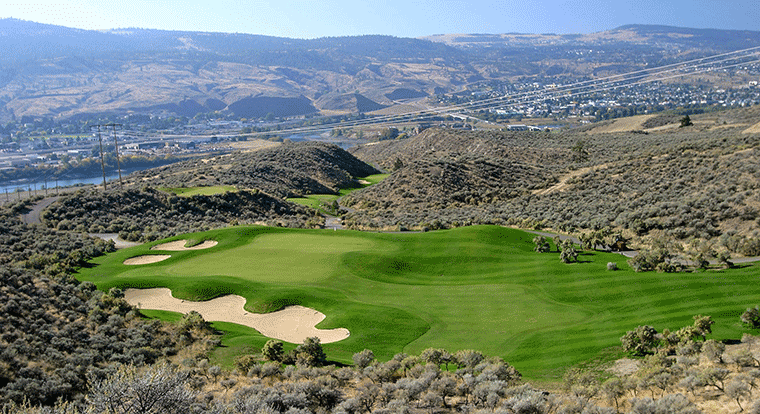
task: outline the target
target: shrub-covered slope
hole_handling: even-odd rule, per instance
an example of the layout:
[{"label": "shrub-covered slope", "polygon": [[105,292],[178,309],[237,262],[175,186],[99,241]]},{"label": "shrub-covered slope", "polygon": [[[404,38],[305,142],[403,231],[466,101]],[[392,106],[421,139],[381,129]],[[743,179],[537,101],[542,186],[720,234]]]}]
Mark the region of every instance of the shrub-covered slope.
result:
[{"label": "shrub-covered slope", "polygon": [[180,233],[227,226],[231,224],[262,223],[292,227],[303,227],[313,224],[314,213],[308,208],[273,197],[257,190],[232,192],[214,195],[197,195],[190,197],[182,197],[148,188],[138,189],[115,190],[104,192],[83,190],[63,198],[43,213],[43,220],[48,226],[63,230],[72,230],[99,233],[108,232],[119,233],[127,240],[152,240]]},{"label": "shrub-covered slope", "polygon": [[175,354],[195,341],[192,324],[185,324],[185,331],[172,328],[158,321],[149,321],[139,318],[132,307],[123,300],[118,290],[108,294],[95,290],[94,284],[77,282],[69,274],[91,258],[113,250],[113,243],[87,237],[81,233],[66,232],[23,224],[17,215],[26,208],[25,202],[0,207],[0,408],[9,402],[37,404],[51,404],[59,400],[75,399],[88,388],[88,380],[97,380],[116,370],[119,364],[149,364],[165,356]]},{"label": "shrub-covered slope", "polygon": [[[357,210],[347,215],[347,223],[358,228],[423,227],[435,221],[442,227],[467,223],[523,224],[538,222],[568,231],[575,229],[600,229],[608,226],[626,231],[629,237],[663,236],[686,241],[690,238],[718,241],[730,251],[748,255],[760,255],[758,243],[760,198],[760,135],[744,133],[748,120],[740,116],[747,110],[717,114],[723,119],[741,119],[741,124],[708,126],[695,115],[696,126],[649,133],[515,133],[463,132],[432,130],[412,139],[366,146],[353,151],[360,158],[399,168],[383,184],[353,193],[345,202]],[[436,186],[425,164],[440,163],[450,169],[465,170],[467,165],[460,154],[478,154],[482,164],[490,163],[504,169],[497,176],[480,171],[473,174],[482,178]],[[474,202],[464,202],[457,196],[464,191]],[[520,165],[520,170],[510,170],[507,165]]]},{"label": "shrub-covered slope", "polygon": [[397,159],[404,163],[414,160],[425,159],[453,159],[463,156],[475,157],[490,160],[506,160],[540,165],[565,166],[570,160],[570,147],[566,138],[555,134],[541,133],[486,131],[465,131],[438,129],[429,129],[409,139],[383,141],[350,149],[351,153],[364,161],[377,163],[385,168],[392,169]]},{"label": "shrub-covered slope", "polygon": [[427,213],[437,215],[441,210],[501,202],[518,197],[538,186],[542,186],[547,175],[545,169],[505,160],[468,158],[452,160],[417,160],[410,163],[379,183],[369,187],[356,197],[351,194],[345,197],[343,203],[347,206],[364,210],[374,208],[404,210],[404,214]]},{"label": "shrub-covered slope", "polygon": [[292,197],[307,194],[317,194],[336,193],[338,189],[359,186],[353,178],[376,174],[377,170],[335,145],[315,142],[285,143],[284,145],[251,152],[240,152],[208,159],[187,161],[164,167],[146,171],[130,176],[130,181],[136,185],[150,184],[158,186],[177,187],[208,185],[232,185],[240,188],[259,189],[269,194],[280,197]]}]

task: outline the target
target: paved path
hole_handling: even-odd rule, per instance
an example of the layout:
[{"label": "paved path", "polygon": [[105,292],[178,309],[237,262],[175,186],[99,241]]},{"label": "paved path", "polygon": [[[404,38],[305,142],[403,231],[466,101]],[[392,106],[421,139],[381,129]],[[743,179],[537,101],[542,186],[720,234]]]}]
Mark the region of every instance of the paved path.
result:
[{"label": "paved path", "polygon": [[22,221],[26,224],[41,224],[41,212],[59,199],[61,197],[56,196],[43,199],[36,203],[28,213],[22,215]]},{"label": "paved path", "polygon": [[342,230],[345,228],[342,223],[342,219],[339,217],[328,215],[323,215],[325,218],[325,228],[328,229],[338,230]]},{"label": "paved path", "polygon": [[89,233],[89,236],[101,239],[107,241],[112,240],[114,243],[116,249],[121,249],[136,246],[142,244],[137,242],[131,242],[123,240],[119,238],[117,233]]}]

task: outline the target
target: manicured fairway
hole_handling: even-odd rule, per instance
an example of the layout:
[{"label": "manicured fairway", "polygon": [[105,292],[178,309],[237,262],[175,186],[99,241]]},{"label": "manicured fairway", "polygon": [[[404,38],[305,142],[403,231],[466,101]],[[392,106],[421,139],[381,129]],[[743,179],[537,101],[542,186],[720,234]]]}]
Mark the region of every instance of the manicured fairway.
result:
[{"label": "manicured fairway", "polygon": [[[164,240],[123,250],[95,260],[96,266],[82,270],[78,278],[95,282],[102,289],[118,287],[167,287],[182,299],[203,300],[234,292],[246,298],[249,311],[268,312],[293,303],[311,307],[328,316],[318,328],[348,328],[352,334],[348,339],[324,346],[329,358],[349,363],[352,354],[368,347],[382,360],[401,351],[416,354],[431,346],[453,351],[470,348],[505,358],[529,379],[556,378],[568,367],[610,352],[624,332],[642,324],[674,330],[691,323],[693,314],[711,315],[715,321],[714,339],[740,338],[743,331],[738,317],[746,307],[760,303],[759,271],[755,265],[733,270],[678,274],[636,273],[629,270],[623,255],[600,253],[582,253],[580,263],[561,264],[557,253],[533,253],[532,234],[494,226],[477,226],[436,232],[395,234],[257,227],[238,227],[169,238],[219,241],[217,246],[204,250],[171,252],[172,258],[150,265],[126,266],[121,263],[130,257],[153,253],[149,247],[168,241]],[[231,360],[233,354],[259,347],[267,340],[251,329],[239,327],[229,334],[221,358]],[[616,262],[622,270],[606,271],[607,262]]]}]

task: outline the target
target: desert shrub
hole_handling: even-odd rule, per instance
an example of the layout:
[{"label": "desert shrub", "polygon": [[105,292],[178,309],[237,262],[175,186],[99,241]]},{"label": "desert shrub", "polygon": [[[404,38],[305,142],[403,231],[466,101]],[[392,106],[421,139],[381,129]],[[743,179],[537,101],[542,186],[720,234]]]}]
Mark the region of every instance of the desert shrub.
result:
[{"label": "desert shrub", "polygon": [[748,308],[740,317],[743,324],[747,327],[754,329],[760,328],[760,306],[756,306],[753,308]]},{"label": "desert shrub", "polygon": [[660,340],[655,329],[650,326],[638,326],[635,330],[627,332],[621,339],[624,351],[640,356],[653,353],[653,352],[659,344]]}]

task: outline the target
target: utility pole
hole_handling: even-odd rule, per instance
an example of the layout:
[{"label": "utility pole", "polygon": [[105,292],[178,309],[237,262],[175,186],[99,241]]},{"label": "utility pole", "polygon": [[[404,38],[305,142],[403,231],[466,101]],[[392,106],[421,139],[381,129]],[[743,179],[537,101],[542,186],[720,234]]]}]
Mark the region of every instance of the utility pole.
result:
[{"label": "utility pole", "polygon": [[120,189],[121,188],[123,188],[122,176],[121,172],[120,163],[120,159],[118,149],[118,143],[116,133],[116,126],[121,126],[121,124],[117,124],[113,123],[106,125],[112,127],[113,136],[115,145],[115,152],[117,163],[119,178]]},{"label": "utility pole", "polygon": [[104,190],[106,190],[106,177],[104,163],[104,159],[103,146],[101,134],[101,127],[112,127],[113,136],[115,145],[115,152],[119,177],[119,181],[120,187],[123,187],[122,177],[118,149],[118,143],[116,135],[116,126],[121,126],[122,124],[111,123],[105,124],[92,125],[98,128],[98,135],[100,146],[101,165],[103,173],[103,182]]},{"label": "utility pole", "polygon": [[103,147],[101,133],[101,128],[100,130],[101,125],[96,125],[97,127],[97,131],[99,140],[100,150],[100,155],[101,163],[103,178],[103,183],[104,191],[107,190],[106,177],[104,163]]}]

